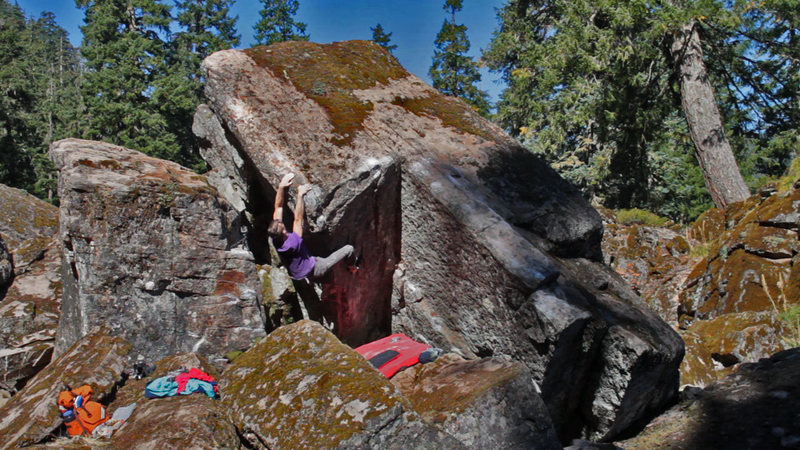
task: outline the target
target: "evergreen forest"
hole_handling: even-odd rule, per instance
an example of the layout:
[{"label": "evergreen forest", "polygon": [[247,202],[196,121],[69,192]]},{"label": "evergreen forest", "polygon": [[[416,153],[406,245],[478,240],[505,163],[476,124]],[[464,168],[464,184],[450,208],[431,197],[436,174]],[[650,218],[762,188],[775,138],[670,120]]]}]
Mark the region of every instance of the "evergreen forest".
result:
[{"label": "evergreen forest", "polygon": [[[445,94],[459,97],[547,161],[595,204],[614,209],[640,208],[685,224],[707,209],[737,201],[784,174],[800,150],[800,9],[795,0],[509,0],[485,21],[493,22],[494,36],[479,58],[470,57],[469,29],[458,20],[464,2],[478,0],[442,0],[442,28],[431,45],[433,53],[429,73],[433,86]],[[229,13],[234,0],[74,0],[84,14],[81,46],[73,47],[52,12],[32,19],[12,0],[0,1],[0,183],[23,189],[55,204],[56,175],[47,153],[52,141],[72,137],[107,141],[177,162],[199,172],[205,171],[191,128],[194,111],[203,100],[202,59],[216,51],[240,46],[237,18]],[[295,18],[299,0],[261,0],[253,36],[262,44],[293,40],[312,40],[306,25]],[[496,105],[490,105],[488,95],[476,87],[482,67],[501,74],[505,87]],[[378,24],[370,28],[374,42],[393,52],[392,32]]]}]

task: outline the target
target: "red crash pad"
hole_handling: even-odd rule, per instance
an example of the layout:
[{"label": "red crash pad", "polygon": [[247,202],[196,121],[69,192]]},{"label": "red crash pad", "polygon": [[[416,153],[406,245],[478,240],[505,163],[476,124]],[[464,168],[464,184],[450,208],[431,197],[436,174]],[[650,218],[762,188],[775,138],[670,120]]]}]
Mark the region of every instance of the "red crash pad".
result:
[{"label": "red crash pad", "polygon": [[402,370],[418,363],[420,354],[432,346],[415,341],[403,334],[398,333],[386,337],[363,345],[354,350],[363,356],[386,377],[390,378],[397,373]]}]

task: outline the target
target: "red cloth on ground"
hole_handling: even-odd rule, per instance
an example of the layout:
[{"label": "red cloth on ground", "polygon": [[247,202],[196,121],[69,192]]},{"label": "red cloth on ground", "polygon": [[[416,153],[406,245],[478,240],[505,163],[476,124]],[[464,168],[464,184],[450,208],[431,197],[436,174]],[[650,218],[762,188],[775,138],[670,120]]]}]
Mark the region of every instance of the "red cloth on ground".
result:
[{"label": "red cloth on ground", "polygon": [[[183,392],[189,379],[198,379],[202,381],[206,381],[211,383],[215,382],[215,379],[207,373],[203,372],[196,368],[192,368],[187,372],[183,373],[175,377],[175,381],[176,381],[178,385],[177,392],[179,393]],[[216,384],[214,384],[214,389],[215,393],[218,393],[218,389]]]}]

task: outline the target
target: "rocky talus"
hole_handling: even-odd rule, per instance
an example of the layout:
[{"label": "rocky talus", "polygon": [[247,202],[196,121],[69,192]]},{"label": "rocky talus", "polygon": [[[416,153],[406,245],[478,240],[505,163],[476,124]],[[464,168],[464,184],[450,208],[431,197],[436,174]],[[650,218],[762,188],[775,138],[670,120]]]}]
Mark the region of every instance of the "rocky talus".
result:
[{"label": "rocky talus", "polygon": [[800,301],[800,238],[800,184],[782,192],[769,185],[745,201],[733,204],[725,210],[711,209],[684,229],[617,224],[612,212],[606,212],[606,233],[603,246],[607,261],[661,317],[678,330],[686,344],[687,353],[681,367],[681,384],[701,387],[734,371],[739,364],[759,360],[779,351],[800,345],[800,331],[794,326],[791,311]]}]

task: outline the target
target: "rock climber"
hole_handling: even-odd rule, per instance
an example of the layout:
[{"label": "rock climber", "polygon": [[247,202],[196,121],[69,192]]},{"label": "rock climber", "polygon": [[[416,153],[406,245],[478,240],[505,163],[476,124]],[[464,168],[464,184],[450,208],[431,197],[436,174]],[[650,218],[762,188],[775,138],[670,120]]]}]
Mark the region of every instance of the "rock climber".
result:
[{"label": "rock climber", "polygon": [[[297,189],[297,195],[292,232],[288,232],[286,227],[282,220],[286,188],[292,185],[294,178],[294,174],[290,173],[283,176],[279,184],[276,195],[273,219],[269,226],[267,231],[273,242],[283,263],[287,269],[292,279],[299,280],[306,278],[316,281],[326,275],[334,265],[346,258],[352,257],[354,252],[353,246],[346,245],[324,258],[311,256],[302,239],[304,224],[304,196],[311,188],[310,184],[300,185]],[[352,273],[357,270],[357,266],[353,265],[349,267]]]}]

